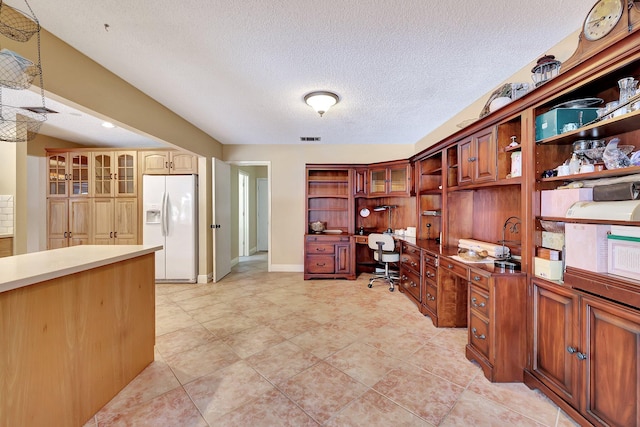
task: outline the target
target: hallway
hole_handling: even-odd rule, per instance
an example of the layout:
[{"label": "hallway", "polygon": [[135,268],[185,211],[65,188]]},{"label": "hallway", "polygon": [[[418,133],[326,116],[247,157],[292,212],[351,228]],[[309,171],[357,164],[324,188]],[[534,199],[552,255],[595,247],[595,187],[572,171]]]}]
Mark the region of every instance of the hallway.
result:
[{"label": "hallway", "polygon": [[543,396],[521,384],[492,384],[483,377],[481,369],[464,358],[467,329],[438,329],[400,292],[390,293],[384,284],[367,289],[367,274],[355,281],[337,280],[302,281],[302,273],[266,273],[266,252],[243,260],[218,284],[196,285],[158,284],[157,289],[156,360],[88,422],[86,426],[342,426],[570,426],[575,424]]}]

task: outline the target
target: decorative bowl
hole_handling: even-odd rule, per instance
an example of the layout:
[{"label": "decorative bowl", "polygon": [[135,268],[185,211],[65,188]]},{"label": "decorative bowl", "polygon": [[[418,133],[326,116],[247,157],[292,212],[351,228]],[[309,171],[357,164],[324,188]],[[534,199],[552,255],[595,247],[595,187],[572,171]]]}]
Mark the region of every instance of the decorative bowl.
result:
[{"label": "decorative bowl", "polygon": [[556,233],[564,233],[565,227],[565,223],[563,222],[558,221],[540,220],[541,227],[546,231]]},{"label": "decorative bowl", "polygon": [[309,224],[309,226],[310,230],[315,233],[322,233],[326,228],[326,222],[316,221]]},{"label": "decorative bowl", "polygon": [[458,256],[464,260],[471,261],[480,261],[485,259],[488,257],[488,253],[486,250],[461,248],[458,248]]}]

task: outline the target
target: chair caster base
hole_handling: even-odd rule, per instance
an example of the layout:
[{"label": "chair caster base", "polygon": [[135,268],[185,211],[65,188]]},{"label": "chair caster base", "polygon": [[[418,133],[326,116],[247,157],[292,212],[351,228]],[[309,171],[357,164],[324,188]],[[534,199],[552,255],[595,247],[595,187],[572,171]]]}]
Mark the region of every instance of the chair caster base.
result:
[{"label": "chair caster base", "polygon": [[372,283],[369,283],[368,286],[368,288],[372,288]]}]

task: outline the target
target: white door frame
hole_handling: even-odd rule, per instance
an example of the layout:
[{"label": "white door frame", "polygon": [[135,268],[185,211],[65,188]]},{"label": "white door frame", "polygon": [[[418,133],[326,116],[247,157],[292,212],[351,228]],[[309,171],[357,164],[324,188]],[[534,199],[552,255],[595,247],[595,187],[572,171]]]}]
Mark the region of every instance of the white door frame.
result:
[{"label": "white door frame", "polygon": [[268,179],[264,178],[258,178],[256,181],[256,195],[257,229],[257,251],[268,251],[268,241],[269,243],[268,234],[269,225],[268,216],[268,194],[269,188],[268,183]]},{"label": "white door frame", "polygon": [[267,200],[268,207],[267,211],[268,215],[267,221],[268,225],[267,235],[268,241],[267,264],[267,271],[270,272],[272,271],[272,234],[271,225],[272,223],[271,218],[272,208],[271,204],[272,196],[271,190],[272,186],[271,185],[272,180],[271,161],[230,161],[229,164],[240,166],[267,166],[268,193]]},{"label": "white door frame", "polygon": [[238,256],[243,257],[250,256],[249,239],[250,235],[249,222],[249,175],[245,172],[239,169],[238,174],[238,200],[239,204],[238,209],[238,216],[239,214],[238,223],[239,231],[238,235],[239,239],[238,243],[239,247],[238,246],[239,251]]},{"label": "white door frame", "polygon": [[231,240],[230,236],[231,230],[230,197],[230,180],[231,178],[230,165],[216,158],[212,158],[212,210],[213,222],[212,226],[213,250],[213,281],[218,282],[231,271]]}]

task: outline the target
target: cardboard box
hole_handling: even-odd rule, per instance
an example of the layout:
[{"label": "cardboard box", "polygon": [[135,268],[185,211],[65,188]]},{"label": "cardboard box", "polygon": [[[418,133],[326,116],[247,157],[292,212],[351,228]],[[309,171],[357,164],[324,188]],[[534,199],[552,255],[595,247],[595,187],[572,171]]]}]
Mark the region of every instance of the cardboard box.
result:
[{"label": "cardboard box", "polygon": [[608,248],[607,233],[611,230],[611,225],[597,224],[565,224],[565,265],[593,272],[606,273],[608,269]]},{"label": "cardboard box", "polygon": [[592,201],[593,192],[593,188],[580,188],[576,189],[545,190],[541,191],[541,216],[546,217],[566,217],[567,210],[576,202],[581,201]]},{"label": "cardboard box", "polygon": [[538,277],[544,278],[550,280],[562,280],[563,276],[563,265],[562,261],[554,261],[536,257],[534,259],[534,274]]},{"label": "cardboard box", "polygon": [[536,141],[540,140],[561,134],[565,124],[574,123],[579,127],[597,118],[597,108],[556,108],[536,117]]},{"label": "cardboard box", "polygon": [[538,250],[536,255],[540,258],[556,261],[561,260],[561,251],[559,250],[551,249],[540,247],[536,249]]},{"label": "cardboard box", "polygon": [[554,249],[559,251],[563,250],[565,243],[565,237],[564,233],[556,233],[552,232],[542,231],[542,246],[545,248]]},{"label": "cardboard box", "polygon": [[608,235],[608,273],[617,275],[634,280],[640,280],[640,238],[614,235]]}]

